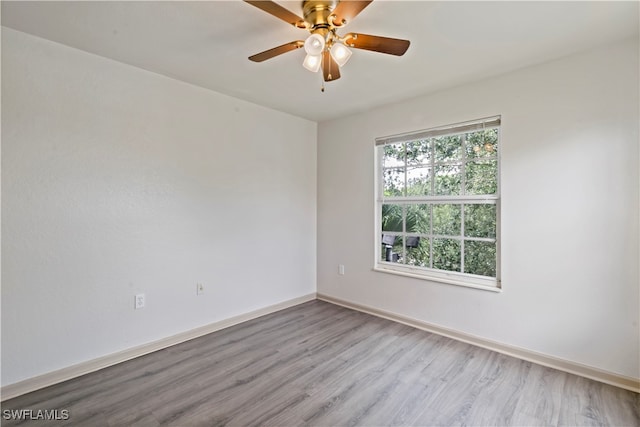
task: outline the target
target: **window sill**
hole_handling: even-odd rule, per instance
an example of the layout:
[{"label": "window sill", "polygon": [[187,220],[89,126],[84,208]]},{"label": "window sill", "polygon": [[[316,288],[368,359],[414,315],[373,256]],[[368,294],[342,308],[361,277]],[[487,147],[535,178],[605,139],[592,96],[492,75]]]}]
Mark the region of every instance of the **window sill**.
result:
[{"label": "window sill", "polygon": [[439,272],[435,273],[430,272],[426,273],[421,271],[414,270],[409,267],[403,267],[387,266],[383,264],[377,264],[373,269],[373,271],[407,277],[434,282],[444,283],[459,286],[488,291],[499,293],[502,292],[500,281],[495,279],[480,279],[488,284],[485,284],[476,282],[472,282],[454,273]]}]

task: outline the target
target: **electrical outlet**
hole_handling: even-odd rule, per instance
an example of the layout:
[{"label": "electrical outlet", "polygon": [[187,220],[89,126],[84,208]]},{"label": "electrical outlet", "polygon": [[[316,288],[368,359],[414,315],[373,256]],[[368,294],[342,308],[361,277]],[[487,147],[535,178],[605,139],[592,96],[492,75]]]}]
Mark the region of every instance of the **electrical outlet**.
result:
[{"label": "electrical outlet", "polygon": [[203,295],[204,293],[204,285],[201,283],[197,283],[196,288],[196,295]]},{"label": "electrical outlet", "polygon": [[134,305],[134,309],[141,309],[145,307],[145,295],[143,294],[137,294],[136,296],[135,294]]},{"label": "electrical outlet", "polygon": [[339,275],[344,275],[345,273],[345,266],[341,264],[340,263],[338,270]]}]

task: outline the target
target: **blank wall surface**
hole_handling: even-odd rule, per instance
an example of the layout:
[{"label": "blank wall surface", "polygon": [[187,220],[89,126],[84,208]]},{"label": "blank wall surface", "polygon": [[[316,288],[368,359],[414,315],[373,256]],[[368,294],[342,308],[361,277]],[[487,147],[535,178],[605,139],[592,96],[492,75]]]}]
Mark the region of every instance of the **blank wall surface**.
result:
[{"label": "blank wall surface", "polygon": [[[2,32],[2,385],[8,384],[162,338],[277,303],[315,292],[316,228],[316,124],[5,28]],[[134,294],[146,294],[146,309],[133,310]],[[204,295],[196,296],[196,283],[204,284]]]},{"label": "blank wall surface", "polygon": [[[638,139],[638,40],[630,40],[592,51],[359,114],[319,124],[318,143],[318,293],[383,310],[491,340],[635,378],[640,378],[639,322]],[[502,293],[496,293],[396,276],[372,271],[374,256],[374,138],[471,120],[496,115],[502,115],[501,143],[502,225]],[[338,264],[345,265],[345,276],[338,275]]]}]

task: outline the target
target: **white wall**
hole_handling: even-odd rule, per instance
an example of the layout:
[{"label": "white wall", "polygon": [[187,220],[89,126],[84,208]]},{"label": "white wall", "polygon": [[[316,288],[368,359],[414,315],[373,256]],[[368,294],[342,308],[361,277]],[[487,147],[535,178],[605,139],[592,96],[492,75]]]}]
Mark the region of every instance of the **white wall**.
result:
[{"label": "white wall", "polygon": [[[319,124],[318,144],[318,293],[387,311],[495,341],[636,378],[640,377],[639,328],[639,277],[638,72],[638,41],[632,40],[612,46],[367,112]],[[374,255],[374,138],[475,119],[495,115],[502,115],[502,293],[497,293],[424,281],[372,271]],[[346,265],[346,275],[338,276],[338,264]]]},{"label": "white wall", "polygon": [[[316,124],[15,31],[2,28],[2,384],[5,385],[162,338],[223,319],[316,292]],[[146,293],[147,308],[133,311],[135,293]],[[205,284],[205,295],[196,297],[196,282]]]}]

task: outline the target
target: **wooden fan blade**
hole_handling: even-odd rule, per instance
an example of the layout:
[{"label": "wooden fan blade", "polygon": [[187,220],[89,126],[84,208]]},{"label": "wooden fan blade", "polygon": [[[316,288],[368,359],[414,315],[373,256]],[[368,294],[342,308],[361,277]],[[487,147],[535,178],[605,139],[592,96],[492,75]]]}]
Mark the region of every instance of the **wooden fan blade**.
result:
[{"label": "wooden fan blade", "polygon": [[350,47],[394,55],[401,56],[406,52],[410,44],[410,41],[406,40],[391,38],[355,33],[349,33],[344,37],[345,41],[345,44]]},{"label": "wooden fan blade", "polygon": [[335,61],[328,50],[325,50],[323,53],[322,65],[323,69],[323,73],[324,81],[327,82],[336,80],[340,78],[340,72],[338,64]]},{"label": "wooden fan blade", "polygon": [[256,0],[244,0],[245,2],[250,4],[294,26],[301,28],[306,28],[305,20],[287,9],[272,1],[262,0],[254,1]]},{"label": "wooden fan blade", "polygon": [[371,0],[358,1],[356,0],[344,0],[339,2],[332,14],[336,16],[333,21],[335,26],[338,27],[342,26],[350,22],[365,8],[373,1]]},{"label": "wooden fan blade", "polygon": [[300,48],[304,46],[304,41],[293,41],[271,49],[262,52],[249,57],[248,59],[255,62],[261,62],[274,57],[293,50]]}]

